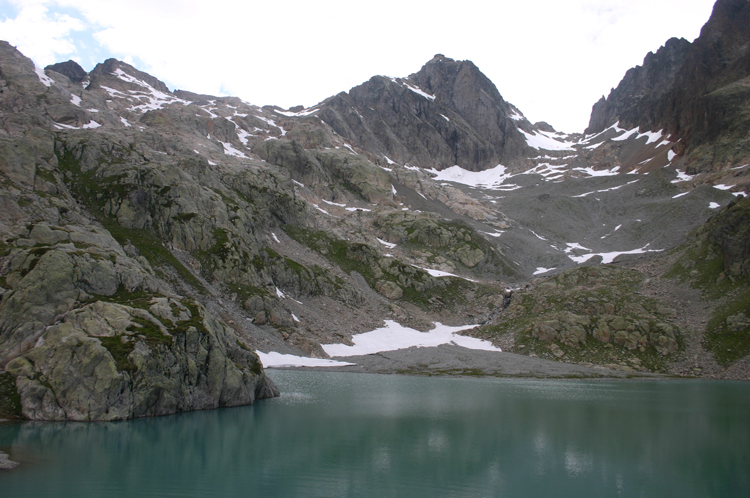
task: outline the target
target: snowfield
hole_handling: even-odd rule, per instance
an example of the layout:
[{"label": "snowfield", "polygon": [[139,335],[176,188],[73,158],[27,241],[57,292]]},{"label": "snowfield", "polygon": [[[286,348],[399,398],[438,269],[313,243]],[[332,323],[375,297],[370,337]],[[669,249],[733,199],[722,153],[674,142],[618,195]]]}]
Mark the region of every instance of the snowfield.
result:
[{"label": "snowfield", "polygon": [[473,328],[477,325],[468,325],[453,327],[436,323],[434,328],[427,332],[423,332],[403,326],[392,320],[385,320],[386,326],[366,333],[354,335],[351,341],[355,344],[351,346],[343,344],[325,344],[321,346],[330,357],[339,357],[374,354],[381,352],[416,347],[434,347],[443,344],[452,344],[470,349],[493,351],[502,351],[493,346],[490,342],[470,337],[458,335],[460,331]]}]

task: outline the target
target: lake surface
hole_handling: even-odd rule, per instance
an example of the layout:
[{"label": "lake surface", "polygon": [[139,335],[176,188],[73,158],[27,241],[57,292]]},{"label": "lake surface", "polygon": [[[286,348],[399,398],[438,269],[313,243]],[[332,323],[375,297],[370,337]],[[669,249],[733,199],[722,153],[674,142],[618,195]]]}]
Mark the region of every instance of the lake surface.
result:
[{"label": "lake surface", "polygon": [[0,448],[23,465],[0,474],[0,497],[29,497],[423,497],[667,497],[750,497],[750,383],[707,381],[550,381],[483,378],[433,378],[343,373],[275,370],[268,373],[284,392],[280,399],[262,400],[251,406],[113,423],[0,423]]}]

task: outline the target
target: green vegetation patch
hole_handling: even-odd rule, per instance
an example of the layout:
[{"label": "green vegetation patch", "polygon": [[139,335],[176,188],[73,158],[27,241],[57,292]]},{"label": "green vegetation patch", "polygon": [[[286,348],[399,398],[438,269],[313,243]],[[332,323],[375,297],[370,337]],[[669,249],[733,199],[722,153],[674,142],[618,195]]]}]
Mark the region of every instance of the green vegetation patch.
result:
[{"label": "green vegetation patch", "polygon": [[715,310],[707,325],[705,338],[703,343],[705,348],[713,353],[716,360],[725,367],[750,354],[750,286],[746,285],[732,293],[727,302]]},{"label": "green vegetation patch", "polygon": [[135,347],[135,341],[131,339],[126,342],[121,341],[123,336],[116,336],[114,337],[103,337],[99,338],[102,344],[109,352],[115,361],[118,370],[125,372],[133,372],[138,369],[129,361],[128,357]]},{"label": "green vegetation patch", "polygon": [[0,372],[0,418],[11,419],[18,419],[22,418],[22,412],[21,399],[20,395],[17,391],[15,377],[9,373],[5,372]]},{"label": "green vegetation patch", "polygon": [[183,334],[187,332],[190,327],[194,327],[200,333],[204,335],[209,335],[208,329],[205,327],[203,314],[202,316],[199,306],[197,302],[191,299],[183,300],[182,304],[187,307],[191,315],[189,319],[177,322],[173,334]]},{"label": "green vegetation patch", "polygon": [[725,301],[714,310],[707,326],[703,344],[706,349],[712,352],[719,363],[726,367],[750,353],[750,322],[746,321],[750,314],[750,199],[743,198],[735,200],[715,215],[694,233],[692,239],[676,250],[678,256],[677,261],[665,275],[687,282],[700,291],[705,299]]}]

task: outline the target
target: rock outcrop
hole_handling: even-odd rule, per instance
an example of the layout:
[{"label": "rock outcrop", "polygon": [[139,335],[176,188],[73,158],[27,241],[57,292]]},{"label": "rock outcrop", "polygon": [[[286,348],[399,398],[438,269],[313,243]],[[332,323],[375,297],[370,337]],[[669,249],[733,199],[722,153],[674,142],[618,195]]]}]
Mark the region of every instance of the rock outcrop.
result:
[{"label": "rock outcrop", "polygon": [[279,393],[265,376],[258,357],[238,340],[234,331],[193,303],[172,298],[153,298],[130,303],[140,307],[97,301],[66,313],[61,320],[46,328],[32,349],[7,363],[5,370],[15,377],[24,417],[33,420],[113,420],[170,414],[184,411],[250,404],[257,398],[271,397]]}]

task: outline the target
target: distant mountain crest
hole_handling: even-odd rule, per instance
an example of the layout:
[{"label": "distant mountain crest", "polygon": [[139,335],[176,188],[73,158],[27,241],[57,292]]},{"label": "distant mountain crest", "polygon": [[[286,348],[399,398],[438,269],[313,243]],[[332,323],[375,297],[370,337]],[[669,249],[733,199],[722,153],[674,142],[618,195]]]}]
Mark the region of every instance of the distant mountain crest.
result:
[{"label": "distant mountain crest", "polygon": [[74,83],[80,83],[88,78],[88,74],[79,64],[72,60],[68,60],[67,62],[58,63],[46,66],[45,70],[55,71],[66,76]]}]

